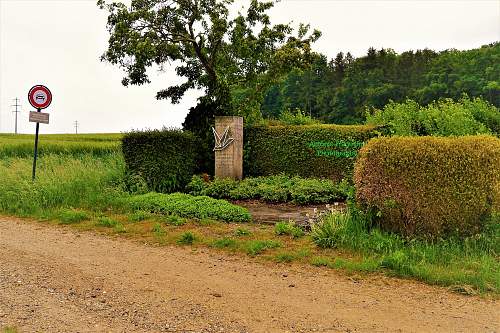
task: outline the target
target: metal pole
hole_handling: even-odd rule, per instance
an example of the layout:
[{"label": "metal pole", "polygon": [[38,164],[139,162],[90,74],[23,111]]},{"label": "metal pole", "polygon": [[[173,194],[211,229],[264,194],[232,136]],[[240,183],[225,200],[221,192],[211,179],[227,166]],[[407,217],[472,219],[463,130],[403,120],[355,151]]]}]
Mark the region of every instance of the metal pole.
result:
[{"label": "metal pole", "polygon": [[[32,174],[32,180],[35,181],[36,173],[36,166],[38,151],[38,144],[39,128],[39,124],[37,121],[36,126],[35,143],[34,152],[34,156]],[[37,109],[37,112],[41,112],[41,109]]]}]

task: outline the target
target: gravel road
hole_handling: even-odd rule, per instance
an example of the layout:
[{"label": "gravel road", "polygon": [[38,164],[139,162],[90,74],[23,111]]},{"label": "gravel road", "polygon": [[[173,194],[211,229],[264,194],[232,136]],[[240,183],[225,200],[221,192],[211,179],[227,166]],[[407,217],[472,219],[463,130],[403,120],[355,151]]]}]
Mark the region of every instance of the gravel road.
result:
[{"label": "gravel road", "polygon": [[223,254],[209,250],[174,247],[156,247],[121,238],[116,238],[28,221],[9,218],[0,218],[0,327],[15,326],[21,332],[478,332],[500,332],[500,301],[454,294],[443,288],[434,287],[415,282],[376,276],[358,279],[327,269],[291,265],[263,264],[248,258]]}]

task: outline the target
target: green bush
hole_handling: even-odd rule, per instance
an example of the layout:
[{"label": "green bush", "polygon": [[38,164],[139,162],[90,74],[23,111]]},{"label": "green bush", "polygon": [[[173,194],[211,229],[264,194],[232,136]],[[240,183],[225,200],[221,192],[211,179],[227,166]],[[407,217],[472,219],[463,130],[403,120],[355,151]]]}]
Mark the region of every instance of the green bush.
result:
[{"label": "green bush", "polygon": [[328,178],[338,181],[351,176],[355,158],[358,150],[363,143],[379,134],[374,126],[319,125],[302,125],[298,126],[260,126],[245,128],[244,165],[244,171],[247,176],[263,176],[274,175],[283,173],[292,176],[319,178]]},{"label": "green bush", "polygon": [[282,235],[288,235],[293,237],[294,238],[299,238],[303,236],[304,232],[301,228],[297,226],[292,222],[278,222],[275,226],[275,234],[279,236]]},{"label": "green bush", "polygon": [[249,178],[239,181],[228,179],[216,179],[210,182],[205,182],[201,176],[193,176],[192,180],[187,187],[192,195],[204,195],[216,198],[224,199],[241,200],[255,199],[270,202],[293,202],[299,204],[326,203],[347,198],[346,186],[345,182],[336,185],[332,180],[322,179],[306,179],[295,176],[291,177],[284,175],[275,175],[277,176]]},{"label": "green bush", "polygon": [[283,125],[311,125],[318,124],[321,123],[317,120],[309,116],[304,114],[304,112],[299,109],[297,109],[294,111],[286,110],[280,115],[279,120]]},{"label": "green bush", "polygon": [[196,235],[191,232],[187,231],[189,232],[182,233],[177,242],[178,244],[189,245],[193,244],[197,239]]},{"label": "green bush", "polygon": [[407,136],[422,136],[426,135],[441,136],[487,134],[491,133],[500,134],[500,113],[498,109],[487,102],[479,98],[471,99],[464,97],[460,101],[456,102],[450,99],[444,99],[430,104],[426,106],[421,106],[416,102],[412,100],[408,100],[403,103],[398,103],[392,102],[386,105],[383,110],[375,110],[367,115],[366,123],[373,125],[385,125],[389,134]]},{"label": "green bush", "polygon": [[470,234],[480,231],[493,212],[500,210],[500,139],[489,136],[468,136],[452,138],[422,137],[398,137],[373,139],[361,150],[355,169],[356,200],[368,211],[376,211],[376,222],[386,230],[397,232],[404,235],[420,235],[430,237],[437,237],[448,234]]},{"label": "green bush", "polygon": [[[174,129],[166,129],[162,130],[155,130],[140,132],[132,132],[125,134],[122,140],[122,149],[126,165],[127,179],[142,179],[147,185],[150,190],[167,193],[173,192],[179,190],[183,190],[186,185],[190,181],[192,176],[197,170],[199,150],[199,142],[192,133]],[[133,184],[128,184],[132,191],[136,186]]]},{"label": "green bush", "polygon": [[142,195],[132,196],[126,199],[129,206],[135,210],[148,211],[153,213],[172,214],[187,218],[196,218],[203,219],[207,218],[231,222],[247,222],[251,220],[251,216],[247,209],[232,204],[224,200],[219,200],[204,196],[196,196],[180,193],[168,194],[152,193]]}]

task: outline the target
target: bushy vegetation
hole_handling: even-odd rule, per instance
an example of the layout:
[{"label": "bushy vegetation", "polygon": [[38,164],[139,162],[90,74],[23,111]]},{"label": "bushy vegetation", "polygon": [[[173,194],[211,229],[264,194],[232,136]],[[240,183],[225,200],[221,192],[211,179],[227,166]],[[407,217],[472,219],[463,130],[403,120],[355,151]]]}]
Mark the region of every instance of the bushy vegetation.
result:
[{"label": "bushy vegetation", "polygon": [[499,61],[500,43],[496,42],[476,49],[461,51],[454,49],[437,52],[428,49],[404,52],[399,54],[390,49],[377,50],[370,48],[365,56],[355,58],[349,53],[345,54],[341,52],[334,58],[329,60],[325,55],[317,55],[309,70],[292,70],[285,79],[277,83],[268,90],[261,108],[264,117],[279,119],[281,113],[286,110],[299,108],[316,119],[329,123],[345,124],[362,123],[365,115],[365,107],[381,109],[392,100],[400,104],[410,97],[422,106],[442,98],[460,99],[464,93],[472,97],[481,97],[496,107],[500,107],[500,83],[499,79],[500,67]]},{"label": "bushy vegetation", "polygon": [[193,196],[181,193],[168,194],[154,193],[148,193],[148,194],[133,196],[127,199],[127,205],[133,209],[155,213],[168,214],[174,214],[182,217],[203,219],[207,218],[231,222],[247,222],[252,219],[247,209],[231,204],[224,200],[215,199],[204,196]]},{"label": "bushy vegetation", "polygon": [[387,133],[392,135],[415,136],[431,135],[436,136],[440,136],[488,134],[492,133],[500,136],[500,110],[487,102],[479,98],[471,99],[464,97],[460,101],[456,102],[450,99],[441,100],[437,102],[433,102],[426,106],[421,106],[416,102],[412,100],[408,100],[403,103],[399,103],[391,102],[384,106],[383,110],[373,110],[367,116],[366,124],[375,125],[381,125],[386,126]]},{"label": "bushy vegetation", "polygon": [[127,181],[129,188],[137,188],[137,183],[143,181],[149,190],[154,191],[168,193],[183,190],[197,169],[198,150],[198,141],[193,134],[179,130],[171,129],[131,132],[126,134],[123,138],[122,146],[123,154],[126,166]]},{"label": "bushy vegetation", "polygon": [[373,271],[386,269],[398,276],[416,278],[433,284],[470,286],[481,291],[500,291],[500,264],[498,260],[500,253],[500,215],[493,218],[482,233],[470,237],[462,238],[453,237],[433,240],[424,240],[405,238],[395,234],[383,231],[373,226],[369,218],[364,214],[355,210],[351,210],[344,213],[334,213],[328,216],[321,222],[313,227],[311,235],[314,242],[321,248],[335,248],[343,250],[349,250],[363,255],[363,260],[357,267],[353,267],[344,260],[337,261],[321,259],[313,263],[319,266],[330,266],[334,268],[349,267]]},{"label": "bushy vegetation", "polygon": [[32,158],[0,158],[0,211],[5,213],[26,216],[31,216],[53,211],[62,208],[79,208],[92,211],[105,209],[109,207],[116,207],[120,205],[119,199],[125,194],[121,186],[123,178],[124,165],[121,154],[114,152],[102,157],[96,157],[92,155],[84,155],[77,157],[70,155],[46,155],[41,157],[38,162],[37,179],[35,183],[31,181],[32,164]]},{"label": "bushy vegetation", "polygon": [[245,142],[244,171],[247,176],[263,176],[274,175],[283,173],[292,176],[323,178],[328,178],[339,181],[351,175],[355,158],[357,151],[364,142],[378,135],[377,127],[369,126],[314,125],[302,125],[298,126],[258,126],[245,129]]},{"label": "bushy vegetation", "polygon": [[257,199],[269,202],[291,202],[299,204],[326,203],[345,199],[347,195],[345,191],[347,184],[346,180],[338,184],[326,179],[305,179],[297,176],[291,177],[284,175],[277,175],[277,176],[246,178],[241,181],[229,179],[216,179],[208,182],[201,176],[194,176],[187,187],[190,194],[197,195],[204,195],[216,198],[239,200]]},{"label": "bushy vegetation", "polygon": [[433,238],[453,234],[471,234],[481,231],[494,211],[500,211],[500,139],[489,136],[469,136],[452,138],[418,137],[398,137],[373,139],[361,150],[355,169],[356,200],[369,211],[375,211],[377,223],[386,230],[397,232],[403,235],[419,235]]}]

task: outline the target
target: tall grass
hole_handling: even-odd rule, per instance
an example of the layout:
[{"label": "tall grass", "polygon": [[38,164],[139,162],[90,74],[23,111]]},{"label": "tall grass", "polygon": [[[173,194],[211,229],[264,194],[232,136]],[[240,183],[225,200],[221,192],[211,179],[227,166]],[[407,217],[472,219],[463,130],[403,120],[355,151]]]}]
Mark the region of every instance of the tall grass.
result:
[{"label": "tall grass", "polygon": [[74,207],[96,210],[118,205],[119,200],[124,194],[121,184],[123,180],[124,166],[123,158],[120,153],[110,153],[98,158],[90,154],[83,155],[77,158],[71,155],[59,155],[51,154],[39,157],[37,171],[37,178],[35,182],[31,181],[32,159],[15,157],[0,159],[0,211],[23,216],[34,215],[53,208]]},{"label": "tall grass", "polygon": [[415,278],[430,283],[442,285],[468,285],[481,291],[491,291],[500,292],[500,217],[495,215],[486,231],[473,237],[463,238],[453,237],[431,241],[420,239],[406,239],[394,234],[384,232],[375,227],[370,226],[367,219],[354,211],[349,211],[345,213],[335,213],[326,217],[322,222],[314,227],[311,235],[313,240],[319,247],[345,249],[361,255],[362,262],[366,262],[376,269],[385,269],[398,276]]}]

